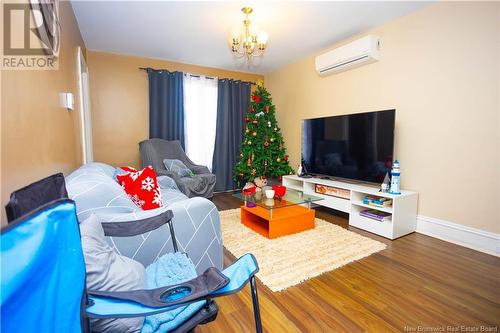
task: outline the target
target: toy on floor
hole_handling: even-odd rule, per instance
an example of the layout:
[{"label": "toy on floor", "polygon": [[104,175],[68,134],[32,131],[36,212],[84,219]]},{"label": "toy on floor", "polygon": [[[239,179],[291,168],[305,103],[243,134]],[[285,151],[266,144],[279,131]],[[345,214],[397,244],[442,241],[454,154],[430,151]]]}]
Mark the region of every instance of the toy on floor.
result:
[{"label": "toy on floor", "polygon": [[258,192],[261,192],[263,189],[267,184],[267,178],[264,176],[260,176],[262,177],[256,177],[253,182],[255,184],[257,193]]},{"label": "toy on floor", "polygon": [[257,177],[252,181],[248,181],[245,185],[242,190],[242,194],[247,195],[252,195],[256,193],[257,192],[262,192],[264,187],[267,185],[267,180],[265,176],[260,176],[262,177]]}]

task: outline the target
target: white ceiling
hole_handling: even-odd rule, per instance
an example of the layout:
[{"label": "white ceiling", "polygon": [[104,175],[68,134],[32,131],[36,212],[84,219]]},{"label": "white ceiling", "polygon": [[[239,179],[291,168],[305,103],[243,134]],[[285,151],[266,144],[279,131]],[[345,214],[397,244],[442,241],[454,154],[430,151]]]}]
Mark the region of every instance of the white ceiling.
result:
[{"label": "white ceiling", "polygon": [[[358,2],[311,2],[307,1],[293,2],[256,1],[244,2],[236,1],[224,2],[111,1],[72,1],[72,3],[87,49],[170,60],[180,62],[248,72],[267,73],[293,62],[311,53],[328,47],[337,42],[368,29],[426,6],[430,2],[396,2],[392,1],[376,2],[372,1]],[[241,7],[251,5],[254,9],[253,18],[260,28],[269,33],[269,44],[263,59],[250,67],[234,60],[227,45],[227,36],[231,27],[241,22],[243,15],[240,11]]]}]

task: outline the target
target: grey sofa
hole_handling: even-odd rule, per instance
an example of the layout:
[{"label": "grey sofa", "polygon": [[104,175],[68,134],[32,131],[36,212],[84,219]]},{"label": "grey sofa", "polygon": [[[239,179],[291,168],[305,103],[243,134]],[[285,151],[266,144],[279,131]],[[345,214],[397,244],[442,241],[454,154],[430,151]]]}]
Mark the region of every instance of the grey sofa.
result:
[{"label": "grey sofa", "polygon": [[[165,175],[174,179],[180,191],[189,197],[193,197],[198,196],[208,198],[212,197],[215,186],[216,178],[214,174],[210,173],[209,169],[205,166],[197,165],[191,161],[185,153],[179,141],[169,141],[161,139],[149,139],[139,143],[140,152],[143,166],[151,165],[155,170],[158,175]],[[195,175],[192,177],[180,177],[177,173],[173,172],[167,171],[163,163],[163,159],[177,159],[183,162]]]},{"label": "grey sofa", "polygon": [[[187,253],[194,263],[199,274],[203,272],[209,267],[223,268],[223,258],[222,241],[219,212],[212,202],[204,198],[188,198],[179,191],[175,183],[168,177],[158,177],[164,207],[144,211],[136,206],[113,177],[115,168],[102,163],[89,163],[76,170],[65,178],[68,196],[76,202],[78,220],[83,220],[93,213],[97,215],[102,222],[134,221],[157,215],[167,210],[172,210],[174,216],[172,220],[177,241],[180,251]],[[107,237],[108,242],[119,253],[147,265],[154,261],[160,256],[173,250],[167,223],[159,228],[145,234],[129,237]]]}]

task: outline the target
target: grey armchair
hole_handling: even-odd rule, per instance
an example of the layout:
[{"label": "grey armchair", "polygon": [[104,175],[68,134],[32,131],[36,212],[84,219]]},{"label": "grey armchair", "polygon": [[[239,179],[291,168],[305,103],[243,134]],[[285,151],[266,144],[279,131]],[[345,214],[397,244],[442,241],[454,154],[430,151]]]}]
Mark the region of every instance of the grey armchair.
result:
[{"label": "grey armchair", "polygon": [[[169,141],[155,138],[143,141],[139,143],[139,147],[143,166],[151,165],[159,176],[163,175],[171,177],[176,183],[181,192],[190,197],[201,196],[199,197],[212,198],[216,180],[215,174],[210,173],[209,169],[205,166],[197,165],[190,160],[182,148],[179,141]],[[192,177],[181,177],[175,172],[167,171],[163,163],[163,159],[177,159],[183,162],[195,175]]]}]

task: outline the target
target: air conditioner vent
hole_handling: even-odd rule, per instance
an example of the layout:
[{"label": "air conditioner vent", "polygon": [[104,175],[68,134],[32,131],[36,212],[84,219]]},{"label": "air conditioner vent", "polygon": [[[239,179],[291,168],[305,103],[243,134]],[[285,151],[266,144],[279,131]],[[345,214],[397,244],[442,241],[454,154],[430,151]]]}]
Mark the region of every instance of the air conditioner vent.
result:
[{"label": "air conditioner vent", "polygon": [[318,74],[322,76],[340,72],[349,69],[361,66],[365,64],[372,63],[379,60],[380,56],[380,38],[375,36],[369,35],[316,57],[315,63]]}]

